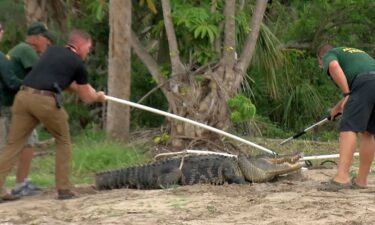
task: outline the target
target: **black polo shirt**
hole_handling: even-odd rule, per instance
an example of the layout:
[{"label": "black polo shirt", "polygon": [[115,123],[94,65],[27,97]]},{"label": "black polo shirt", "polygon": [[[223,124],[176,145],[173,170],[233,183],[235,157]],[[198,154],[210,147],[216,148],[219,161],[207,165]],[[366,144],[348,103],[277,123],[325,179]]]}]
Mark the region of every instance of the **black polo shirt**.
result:
[{"label": "black polo shirt", "polygon": [[25,77],[23,84],[32,88],[42,90],[47,90],[55,92],[54,83],[57,83],[62,90],[67,89],[74,80],[78,84],[82,85],[88,83],[87,72],[85,64],[83,60],[75,53],[68,49],[64,47],[54,46],[50,46],[46,51],[41,57],[39,61],[33,68],[29,74]]}]

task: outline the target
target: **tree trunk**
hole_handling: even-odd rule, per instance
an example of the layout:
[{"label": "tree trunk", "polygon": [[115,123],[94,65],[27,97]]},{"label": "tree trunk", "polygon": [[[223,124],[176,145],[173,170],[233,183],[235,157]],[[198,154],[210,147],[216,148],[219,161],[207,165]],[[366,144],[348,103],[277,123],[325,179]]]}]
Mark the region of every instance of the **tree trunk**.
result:
[{"label": "tree trunk", "polygon": [[66,14],[67,10],[63,0],[24,0],[25,18],[26,16],[27,25],[35,21],[43,22],[43,23],[47,24],[49,18],[53,18],[58,25],[60,29],[65,34],[67,30],[66,23]]},{"label": "tree trunk", "polygon": [[235,84],[236,86],[241,84],[243,78],[243,74],[245,73],[249,66],[253,55],[254,55],[256,44],[259,33],[260,28],[264,15],[267,5],[268,0],[257,0],[256,3],[255,9],[253,10],[253,14],[252,16],[250,25],[251,31],[247,37],[243,50],[239,59],[239,61],[236,67],[237,72],[241,75],[237,77]]},{"label": "tree trunk", "polygon": [[47,13],[47,0],[25,0],[24,3],[25,9],[25,13],[27,24],[29,24],[32,22],[37,21],[46,23],[48,14]]},{"label": "tree trunk", "polygon": [[[169,53],[172,66],[171,77],[168,81],[168,85],[160,86],[168,101],[170,112],[222,130],[228,130],[231,126],[229,111],[227,105],[227,100],[237,94],[240,89],[244,74],[250,64],[255,47],[261,22],[267,5],[267,0],[257,0],[256,5],[251,22],[251,31],[248,35],[247,40],[239,61],[238,63],[235,58],[235,51],[236,47],[235,38],[235,1],[231,0],[225,0],[224,16],[225,18],[223,25],[224,31],[224,43],[221,44],[222,52],[220,63],[214,63],[203,66],[196,71],[187,71],[180,60],[179,52],[175,33],[172,22],[170,0],[162,0],[163,13],[166,32],[169,45]],[[200,139],[205,139],[215,145],[219,139],[218,136],[206,130],[187,123],[171,119],[170,124],[172,140],[172,145],[179,148],[194,147],[192,143]],[[145,63],[156,81],[160,84],[161,78],[156,61],[142,47],[139,43],[134,42],[132,45],[141,61]],[[195,74],[203,74],[203,81],[198,81],[194,78]],[[216,39],[216,48],[221,39]]]},{"label": "tree trunk", "polygon": [[[109,19],[110,27],[108,75],[108,95],[128,100],[130,99],[131,63],[131,11],[132,7],[131,0],[111,0],[110,3],[110,21]],[[123,141],[127,141],[129,137],[130,117],[130,110],[128,106],[121,105],[116,103],[108,102],[106,126],[106,130],[108,137]]]}]

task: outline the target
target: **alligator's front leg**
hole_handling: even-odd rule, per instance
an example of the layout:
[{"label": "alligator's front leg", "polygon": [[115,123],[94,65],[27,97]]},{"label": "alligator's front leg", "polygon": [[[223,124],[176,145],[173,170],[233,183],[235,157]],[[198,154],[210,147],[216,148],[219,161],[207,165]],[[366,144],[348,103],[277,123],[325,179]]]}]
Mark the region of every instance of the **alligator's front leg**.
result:
[{"label": "alligator's front leg", "polygon": [[229,167],[225,169],[224,168],[223,173],[224,179],[230,184],[234,183],[237,184],[247,184],[247,183],[243,178],[236,175],[235,173],[235,169],[233,167]]},{"label": "alligator's front leg", "polygon": [[157,182],[157,186],[161,188],[170,187],[168,186],[179,184],[181,180],[182,176],[182,172],[181,169],[177,168],[170,168],[170,169],[163,171],[160,176],[158,176]]},{"label": "alligator's front leg", "polygon": [[239,156],[238,160],[239,166],[246,180],[254,182],[264,182],[272,180],[275,176],[292,172],[299,170],[303,166],[297,161],[301,156],[294,155],[290,156],[284,157],[280,159],[262,158]]}]

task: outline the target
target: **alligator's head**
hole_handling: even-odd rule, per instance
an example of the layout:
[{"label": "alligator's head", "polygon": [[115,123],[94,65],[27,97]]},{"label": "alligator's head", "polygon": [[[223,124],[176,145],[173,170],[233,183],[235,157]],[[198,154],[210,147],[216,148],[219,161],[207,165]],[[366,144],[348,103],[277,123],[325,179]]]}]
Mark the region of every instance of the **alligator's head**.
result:
[{"label": "alligator's head", "polygon": [[292,172],[299,170],[303,166],[299,161],[301,154],[294,154],[294,155],[278,157],[255,157],[242,155],[238,156],[238,160],[239,166],[243,175],[247,181],[256,182],[264,182],[272,180],[275,176]]}]

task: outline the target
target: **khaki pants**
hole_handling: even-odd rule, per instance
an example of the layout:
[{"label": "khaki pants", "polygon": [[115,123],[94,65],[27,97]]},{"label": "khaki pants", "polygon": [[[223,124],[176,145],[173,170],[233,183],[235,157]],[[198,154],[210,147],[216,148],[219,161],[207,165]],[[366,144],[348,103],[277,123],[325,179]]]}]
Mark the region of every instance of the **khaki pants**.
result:
[{"label": "khaki pants", "polygon": [[0,152],[1,150],[4,146],[5,146],[7,137],[6,127],[5,126],[6,120],[5,118],[1,116],[0,119]]},{"label": "khaki pants", "polygon": [[[5,147],[8,136],[9,131],[11,122],[11,107],[3,106],[1,108],[0,127],[0,133],[1,137],[0,144],[0,151]],[[25,146],[27,149],[35,147],[38,141],[38,136],[37,131],[38,130],[34,129],[28,139]]]},{"label": "khaki pants", "polygon": [[63,108],[57,109],[54,97],[35,94],[21,89],[16,95],[12,109],[12,119],[8,139],[8,143],[4,149],[0,152],[0,188],[3,187],[6,177],[11,170],[18,158],[25,144],[33,129],[41,122],[54,137],[56,141],[56,161],[55,166],[56,188],[59,189],[70,189],[70,182],[69,180],[71,164],[71,146],[68,121],[68,116],[66,112]]}]

